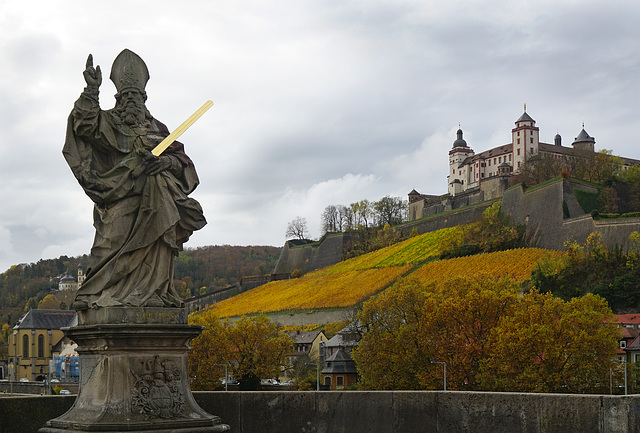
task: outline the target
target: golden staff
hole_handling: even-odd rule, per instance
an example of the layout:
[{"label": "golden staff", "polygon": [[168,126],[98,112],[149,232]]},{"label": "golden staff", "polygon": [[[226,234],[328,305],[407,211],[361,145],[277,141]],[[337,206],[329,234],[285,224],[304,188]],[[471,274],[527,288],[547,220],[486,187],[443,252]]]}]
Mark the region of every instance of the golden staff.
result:
[{"label": "golden staff", "polygon": [[155,156],[159,156],[181,135],[210,108],[213,104],[212,100],[208,100],[186,120],[178,127],[172,132],[160,143],[150,152]]}]

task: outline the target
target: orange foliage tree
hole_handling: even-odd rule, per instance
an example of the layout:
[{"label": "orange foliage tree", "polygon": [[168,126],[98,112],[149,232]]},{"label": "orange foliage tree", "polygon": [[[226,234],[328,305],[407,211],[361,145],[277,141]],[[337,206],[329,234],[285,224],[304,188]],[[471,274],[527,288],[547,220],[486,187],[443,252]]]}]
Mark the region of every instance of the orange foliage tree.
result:
[{"label": "orange foliage tree", "polygon": [[359,318],[365,329],[362,341],[353,354],[363,381],[363,387],[369,389],[443,389],[443,361],[447,369],[447,388],[455,390],[476,390],[487,389],[505,391],[588,392],[608,383],[607,379],[617,347],[618,333],[611,321],[613,314],[601,297],[590,295],[569,302],[533,291],[520,297],[516,281],[481,274],[475,277],[455,277],[444,281],[424,283],[413,277],[407,278],[364,304]]},{"label": "orange foliage tree", "polygon": [[491,348],[489,356],[483,360],[480,377],[484,389],[502,391],[516,390],[522,392],[565,392],[582,393],[607,391],[609,381],[609,370],[616,355],[617,343],[620,337],[620,331],[614,324],[614,317],[604,298],[591,294],[565,302],[549,293],[543,294],[533,291],[520,299],[512,315],[504,318],[492,331],[487,343]]},{"label": "orange foliage tree", "polygon": [[448,389],[477,389],[476,378],[480,360],[486,356],[486,340],[492,329],[518,299],[517,284],[509,279],[455,277],[441,284],[434,282],[423,284],[416,278],[407,278],[364,304],[359,318],[366,330],[354,355],[365,389],[434,389],[443,386],[443,368],[437,362],[446,362]]},{"label": "orange foliage tree", "polygon": [[252,317],[243,317],[234,323],[227,320],[221,321],[215,313],[208,311],[200,315],[190,317],[190,323],[205,326],[203,333],[191,342],[192,349],[189,355],[189,375],[193,378],[192,387],[197,390],[215,389],[220,383],[219,379],[224,376],[224,369],[221,370],[220,365],[227,365],[231,375],[239,380],[241,389],[257,389],[261,378],[269,378],[278,377],[285,363],[285,357],[293,351],[293,340],[284,332],[282,327],[272,322],[263,315]]}]

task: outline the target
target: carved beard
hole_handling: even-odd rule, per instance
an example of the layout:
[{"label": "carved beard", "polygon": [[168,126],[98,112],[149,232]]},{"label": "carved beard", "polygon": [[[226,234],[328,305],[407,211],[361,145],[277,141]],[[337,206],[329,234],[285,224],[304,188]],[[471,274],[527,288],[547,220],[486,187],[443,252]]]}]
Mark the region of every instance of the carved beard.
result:
[{"label": "carved beard", "polygon": [[136,126],[145,124],[147,116],[146,115],[147,111],[145,105],[134,99],[129,99],[125,100],[121,100],[114,109],[124,123],[130,126]]}]

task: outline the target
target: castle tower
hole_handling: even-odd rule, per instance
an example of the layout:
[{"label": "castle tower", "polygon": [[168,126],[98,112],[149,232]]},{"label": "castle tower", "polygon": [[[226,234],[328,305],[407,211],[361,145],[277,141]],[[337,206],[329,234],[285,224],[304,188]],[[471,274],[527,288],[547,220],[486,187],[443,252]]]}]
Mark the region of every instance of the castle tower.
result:
[{"label": "castle tower", "polygon": [[583,123],[583,128],[572,144],[573,148],[579,150],[585,150],[593,152],[595,151],[595,138],[590,136],[585,130]]},{"label": "castle tower", "polygon": [[448,179],[448,193],[453,196],[463,191],[468,187],[469,181],[468,166],[461,166],[461,163],[468,157],[474,155],[474,151],[469,147],[464,139],[462,130],[459,128],[457,132],[457,139],[454,141],[453,146],[449,153],[449,159],[450,167]]},{"label": "castle tower", "polygon": [[539,146],[539,128],[535,126],[535,120],[528,115],[526,111],[526,103],[525,106],[525,110],[521,117],[515,122],[516,127],[512,131],[512,140],[514,161],[513,166],[515,172],[524,167],[527,159],[531,156],[538,154]]},{"label": "castle tower", "polygon": [[85,274],[84,276],[83,268],[81,263],[78,264],[77,279],[77,288],[79,289],[82,285],[85,279]]}]

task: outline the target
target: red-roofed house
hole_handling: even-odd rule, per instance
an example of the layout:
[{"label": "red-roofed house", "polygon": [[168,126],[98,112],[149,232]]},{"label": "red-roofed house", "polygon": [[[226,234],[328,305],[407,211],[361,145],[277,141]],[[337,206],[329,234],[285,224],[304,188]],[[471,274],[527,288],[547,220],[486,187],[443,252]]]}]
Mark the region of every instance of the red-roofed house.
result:
[{"label": "red-roofed house", "polygon": [[640,329],[640,314],[636,313],[631,314],[616,314],[615,316],[617,319],[617,324],[620,326],[629,327],[631,328]]}]

